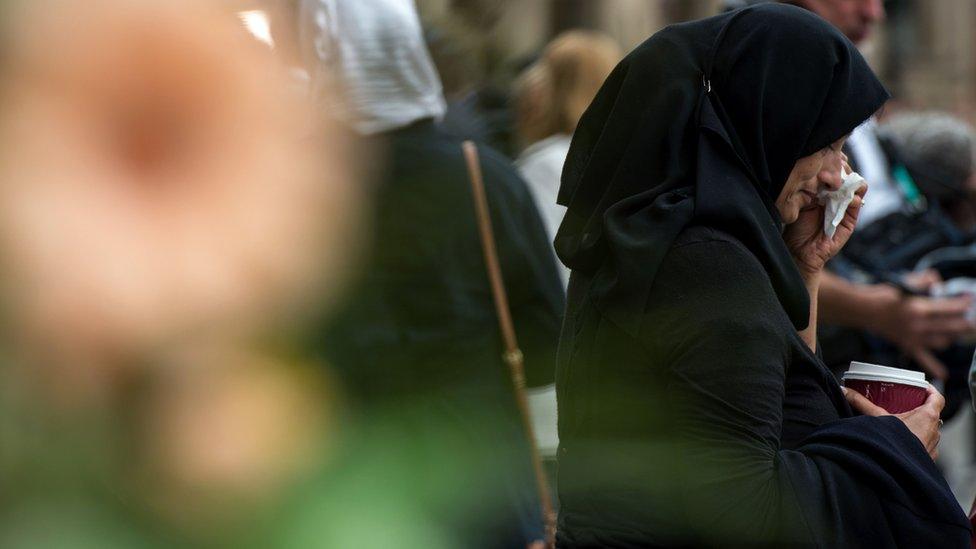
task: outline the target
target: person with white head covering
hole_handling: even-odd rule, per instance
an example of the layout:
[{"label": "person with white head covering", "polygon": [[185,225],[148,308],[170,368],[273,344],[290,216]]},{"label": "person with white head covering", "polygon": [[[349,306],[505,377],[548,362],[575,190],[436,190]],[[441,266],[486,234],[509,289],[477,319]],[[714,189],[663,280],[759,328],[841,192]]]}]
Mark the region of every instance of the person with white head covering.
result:
[{"label": "person with white head covering", "polygon": [[[507,371],[500,358],[503,351],[481,247],[472,196],[460,143],[436,124],[445,111],[440,81],[422,40],[421,27],[412,0],[302,0],[300,15],[301,35],[315,87],[335,85],[345,93],[345,104],[324,103],[322,107],[340,118],[384,154],[373,189],[372,233],[361,272],[342,312],[319,330],[316,345],[339,373],[355,406],[370,416],[383,412],[395,418],[401,431],[415,434],[416,448],[394,448],[420,488],[444,483],[440,472],[410,465],[408,455],[455,455],[466,474],[453,492],[463,500],[450,503],[451,514],[437,513],[437,519],[457,525],[465,547],[525,547],[543,537],[538,500],[535,496],[529,455]],[[552,384],[564,298],[551,247],[530,193],[510,162],[489,147],[480,146],[481,165],[501,265],[518,339],[525,356],[528,386]],[[443,432],[432,432],[431,425],[446,425],[465,441],[462,448],[440,444]],[[423,490],[418,490],[416,506],[444,509]]]},{"label": "person with white head covering", "polygon": [[369,135],[395,129],[424,118],[442,119],[446,109],[440,79],[424,42],[420,21],[412,0],[374,0],[353,2],[338,0],[302,0],[300,13],[301,35],[317,90],[338,75],[338,86],[344,92],[339,99],[333,94],[320,94],[330,111],[353,125],[358,132]]}]

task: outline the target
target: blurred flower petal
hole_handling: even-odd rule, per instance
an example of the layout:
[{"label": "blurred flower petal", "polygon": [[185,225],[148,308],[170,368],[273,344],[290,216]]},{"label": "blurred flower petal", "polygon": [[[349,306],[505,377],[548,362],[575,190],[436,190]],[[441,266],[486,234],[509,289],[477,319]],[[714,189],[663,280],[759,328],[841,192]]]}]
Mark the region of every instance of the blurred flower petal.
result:
[{"label": "blurred flower petal", "polygon": [[218,10],[209,2],[106,0],[79,2],[39,0],[20,4],[11,27],[0,107],[0,238],[5,296],[21,338],[48,349],[52,347],[99,352],[157,345],[184,334],[250,330],[278,318],[332,282],[325,270],[342,263],[342,252],[350,237],[356,193],[351,183],[344,145],[330,128],[316,128],[315,139],[309,136],[310,109],[266,49],[250,37],[232,13]]}]

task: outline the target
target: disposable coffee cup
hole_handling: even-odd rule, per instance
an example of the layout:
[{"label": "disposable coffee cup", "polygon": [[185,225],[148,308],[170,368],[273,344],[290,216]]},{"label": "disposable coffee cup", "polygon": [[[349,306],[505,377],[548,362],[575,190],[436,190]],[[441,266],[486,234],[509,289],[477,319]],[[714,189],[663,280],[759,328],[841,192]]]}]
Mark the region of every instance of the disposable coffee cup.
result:
[{"label": "disposable coffee cup", "polygon": [[842,377],[844,386],[859,392],[876,405],[893,414],[905,412],[916,408],[925,402],[928,388],[924,373],[915,371],[852,361],[850,368]]}]

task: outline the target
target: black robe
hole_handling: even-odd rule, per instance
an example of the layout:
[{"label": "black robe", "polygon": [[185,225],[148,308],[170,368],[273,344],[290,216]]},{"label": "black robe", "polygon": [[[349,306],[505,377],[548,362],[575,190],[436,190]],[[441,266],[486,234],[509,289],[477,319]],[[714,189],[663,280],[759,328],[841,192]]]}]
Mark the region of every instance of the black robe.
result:
[{"label": "black robe", "polygon": [[743,244],[727,234],[703,226],[684,230],[666,255],[653,284],[642,331],[636,338],[621,330],[586,297],[591,279],[574,272],[557,373],[560,446],[559,455],[560,547],[743,546],[896,547],[969,547],[969,524],[921,442],[895,417],[853,417],[835,379],[803,342],[778,301],[767,272]]}]

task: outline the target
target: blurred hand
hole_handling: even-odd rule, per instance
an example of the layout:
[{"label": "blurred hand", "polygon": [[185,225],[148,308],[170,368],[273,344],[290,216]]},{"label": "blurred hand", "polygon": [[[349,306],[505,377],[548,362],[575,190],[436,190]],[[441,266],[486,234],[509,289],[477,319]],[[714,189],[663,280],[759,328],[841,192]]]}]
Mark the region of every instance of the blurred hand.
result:
[{"label": "blurred hand", "polygon": [[836,230],[832,238],[827,236],[823,230],[825,211],[824,205],[814,204],[800,211],[799,216],[795,222],[787,226],[784,232],[784,239],[801,272],[805,277],[818,274],[823,268],[827,261],[840,251],[853,233],[864,196],[867,191],[867,185],[863,185],[856,193],[854,198],[848,207],[845,216]]},{"label": "blurred hand", "polygon": [[873,332],[896,345],[907,355],[912,357],[930,374],[939,379],[946,379],[946,368],[931,354],[930,349],[943,350],[958,339],[976,334],[976,327],[964,317],[972,302],[972,297],[964,296],[945,298],[930,298],[922,296],[902,296],[898,290],[891,287],[891,291],[879,296],[880,305],[869,328]]},{"label": "blurred hand", "polygon": [[901,278],[904,284],[915,290],[923,292],[929,292],[934,285],[942,282],[942,278],[938,271],[930,268],[920,271],[908,273]]},{"label": "blurred hand", "polygon": [[892,414],[871,402],[864,396],[852,389],[844,388],[845,397],[853,409],[864,415],[873,416],[882,416],[893,415],[903,421],[908,428],[921,442],[930,456],[934,461],[938,456],[938,446],[941,436],[940,429],[941,425],[940,414],[945,405],[945,398],[930,384],[927,389],[927,398],[922,405],[910,411],[899,414]]}]

